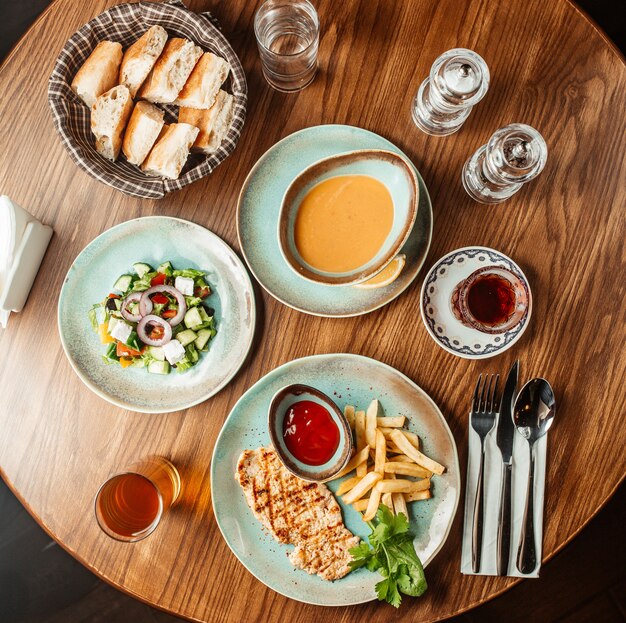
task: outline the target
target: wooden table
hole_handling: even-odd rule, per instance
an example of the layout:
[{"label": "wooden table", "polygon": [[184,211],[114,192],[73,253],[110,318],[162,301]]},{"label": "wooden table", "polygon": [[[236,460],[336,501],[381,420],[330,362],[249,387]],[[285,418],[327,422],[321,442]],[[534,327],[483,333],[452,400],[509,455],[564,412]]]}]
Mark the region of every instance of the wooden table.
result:
[{"label": "wooden table", "polygon": [[[27,306],[0,335],[0,472],[31,513],[60,544],[106,581],[155,606],[199,621],[305,620],[326,621],[389,620],[391,608],[375,603],[349,608],[323,609],[292,602],[265,588],[238,563],[220,536],[210,505],[209,464],[215,439],[227,414],[243,391],[278,364],[306,354],[349,351],[374,357],[402,370],[431,394],[449,420],[465,466],[468,398],[479,372],[505,370],[519,356],[524,378],[541,374],[553,382],[560,407],[550,438],[544,552],[545,561],[572,539],[607,500],[624,477],[626,432],[622,419],[626,384],[623,352],[626,67],[614,48],[574,6],[565,1],[525,0],[498,2],[454,0],[318,2],[322,31],[320,51],[321,70],[313,85],[295,96],[273,92],[262,79],[252,28],[254,2],[210,3],[245,67],[250,89],[248,120],[236,152],[210,177],[158,202],[132,199],[94,181],[75,167],[55,135],[46,101],[46,82],[57,52],[72,32],[114,2],[56,0],[0,68],[0,189],[56,230]],[[383,309],[358,319],[324,319],[307,316],[282,306],[259,288],[259,330],[253,353],[235,380],[216,397],[188,411],[164,415],[144,415],[115,408],[92,394],[73,373],[61,349],[56,323],[56,302],[65,273],[78,252],[101,231],[127,219],[154,214],[178,216],[204,224],[236,248],[235,209],[239,188],[255,160],[277,140],[303,127],[325,123],[349,123],[380,133],[402,147],[419,167],[433,198],[435,227],[428,265],[450,250],[472,244],[492,246],[514,257],[530,278],[536,301],[531,327],[515,347],[493,361],[468,362],[443,352],[428,336],[417,311],[421,277],[404,295]],[[184,499],[153,536],[133,546],[113,541],[100,532],[93,517],[92,502],[97,486],[110,474],[150,452],[168,456],[179,466],[186,484]],[[540,129],[550,149],[548,164],[541,176],[503,205],[488,207],[472,203],[461,188],[460,173],[463,162],[497,128],[516,120]],[[490,90],[459,133],[447,138],[426,137],[413,126],[409,111],[411,99],[438,54],[457,45],[474,49],[487,60],[493,77]],[[458,512],[448,543],[428,569],[430,589],[425,597],[403,605],[397,620],[434,621],[473,607],[513,586],[513,579],[465,577],[459,573],[462,512]],[[191,8],[205,10],[208,4],[197,2]]]}]

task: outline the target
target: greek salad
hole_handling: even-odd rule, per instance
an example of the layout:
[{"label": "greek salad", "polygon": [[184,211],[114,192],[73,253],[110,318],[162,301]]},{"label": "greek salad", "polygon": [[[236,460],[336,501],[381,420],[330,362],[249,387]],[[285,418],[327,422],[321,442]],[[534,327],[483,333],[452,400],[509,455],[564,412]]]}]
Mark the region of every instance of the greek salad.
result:
[{"label": "greek salad", "polygon": [[184,372],[198,363],[201,353],[208,350],[210,341],[216,334],[214,310],[205,303],[211,292],[210,286],[205,280],[205,272],[190,268],[178,270],[167,260],[155,269],[148,264],[140,262],[133,264],[134,273],[121,275],[113,285],[113,291],[101,302],[94,305],[88,312],[93,329],[98,333],[102,343],[108,345],[103,359],[108,365],[117,363],[124,367],[145,367],[152,374],[168,374],[173,367],[177,372]]}]

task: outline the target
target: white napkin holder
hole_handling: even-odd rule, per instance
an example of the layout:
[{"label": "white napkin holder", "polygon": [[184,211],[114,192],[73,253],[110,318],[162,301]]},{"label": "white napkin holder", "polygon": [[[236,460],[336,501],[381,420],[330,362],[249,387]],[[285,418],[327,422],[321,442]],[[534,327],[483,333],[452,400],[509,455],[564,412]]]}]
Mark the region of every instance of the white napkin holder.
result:
[{"label": "white napkin holder", "polygon": [[41,223],[24,209],[14,203],[3,194],[0,198],[0,325],[5,327],[10,313],[21,311],[25,304],[53,233],[52,228]]}]

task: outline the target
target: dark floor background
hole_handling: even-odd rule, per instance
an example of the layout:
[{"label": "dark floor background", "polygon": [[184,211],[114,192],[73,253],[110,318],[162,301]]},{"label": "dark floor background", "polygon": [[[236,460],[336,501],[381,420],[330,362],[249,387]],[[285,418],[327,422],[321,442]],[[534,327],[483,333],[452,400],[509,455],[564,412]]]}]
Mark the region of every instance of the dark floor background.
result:
[{"label": "dark floor background", "polygon": [[[44,533],[0,479],[0,623],[170,623],[181,620],[141,603],[103,583],[67,554]],[[466,614],[451,619],[448,623],[526,623],[530,619],[535,623],[621,623],[626,621],[626,486],[622,486],[609,503],[573,542],[543,567],[540,579],[525,581],[502,596]],[[0,62],[43,9],[49,4],[49,0],[0,0]],[[622,51],[626,53],[626,0],[582,0],[578,3],[607,33]]]}]

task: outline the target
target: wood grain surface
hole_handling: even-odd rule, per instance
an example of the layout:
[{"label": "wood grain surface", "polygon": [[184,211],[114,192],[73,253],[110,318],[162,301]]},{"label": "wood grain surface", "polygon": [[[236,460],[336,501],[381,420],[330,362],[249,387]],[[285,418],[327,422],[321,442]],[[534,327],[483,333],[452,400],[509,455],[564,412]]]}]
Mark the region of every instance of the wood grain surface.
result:
[{"label": "wood grain surface", "polygon": [[[56,230],[27,306],[0,335],[0,464],[2,475],[32,513],[64,547],[110,583],[158,607],[199,621],[384,621],[388,620],[435,621],[470,608],[509,588],[514,580],[462,576],[459,571],[462,512],[458,513],[448,542],[427,570],[430,588],[424,598],[408,601],[398,614],[378,602],[350,608],[316,608],[282,598],[253,578],[230,553],[213,519],[208,467],[215,439],[227,414],[243,391],[279,364],[308,354],[347,351],[378,358],[409,375],[433,397],[448,419],[465,466],[468,399],[479,372],[504,371],[519,356],[524,378],[542,374],[553,383],[560,408],[550,437],[543,559],[553,556],[600,509],[624,477],[626,432],[622,419],[625,396],[624,334],[626,70],[625,62],[577,9],[565,1],[513,0],[506,2],[455,0],[318,2],[321,23],[320,72],[312,86],[294,96],[274,92],[263,81],[252,29],[255,2],[193,2],[194,10],[212,9],[247,70],[250,94],[247,123],[235,152],[212,176],[158,202],[129,198],[97,182],[76,168],[55,135],[46,101],[46,83],[56,55],[70,34],[113,2],[56,0],[0,68],[0,189]],[[256,159],[277,140],[301,128],[322,123],[347,123],[378,132],[407,152],[421,172],[433,198],[435,229],[427,266],[451,249],[474,244],[496,247],[519,263],[532,283],[535,307],[529,330],[510,351],[491,361],[464,361],[442,351],[431,339],[420,321],[418,297],[423,273],[403,296],[377,312],[357,319],[326,319],[307,316],[284,307],[258,288],[259,328],[252,355],[234,381],[212,400],[186,411],[163,415],[146,415],[121,410],[99,399],[81,384],[63,354],[56,325],[56,304],[64,275],[78,252],[99,233],[117,223],[140,216],[163,213],[204,224],[238,250],[234,211],[240,186]],[[151,452],[170,457],[180,469],[186,486],[183,503],[170,513],[153,536],[135,545],[113,542],[98,530],[92,511],[93,494],[105,477]],[[499,127],[518,120],[540,129],[549,147],[548,165],[540,177],[503,205],[486,207],[472,202],[461,188],[460,173],[463,161]],[[409,110],[412,97],[438,54],[456,45],[474,49],[486,59],[493,77],[490,90],[458,134],[443,139],[426,136],[413,127]]]}]

